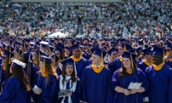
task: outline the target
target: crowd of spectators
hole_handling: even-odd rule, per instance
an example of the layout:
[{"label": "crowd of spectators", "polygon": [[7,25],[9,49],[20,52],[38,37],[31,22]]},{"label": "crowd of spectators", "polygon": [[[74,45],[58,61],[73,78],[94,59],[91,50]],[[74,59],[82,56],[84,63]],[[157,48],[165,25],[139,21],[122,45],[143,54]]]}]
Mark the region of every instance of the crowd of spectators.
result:
[{"label": "crowd of spectators", "polygon": [[[172,1],[168,0],[126,0],[122,2],[108,3],[79,3],[83,5],[82,6],[77,3],[17,3],[12,3],[8,2],[0,1],[0,35],[30,35],[47,35],[56,32],[62,32],[67,35],[74,36],[80,34],[86,37],[117,37],[121,36],[126,37],[138,37],[136,36],[148,37],[157,36],[172,35]],[[80,10],[79,11],[80,7],[84,8],[85,10],[82,14]],[[80,15],[83,14],[83,18],[79,18],[78,16],[82,16]]]}]

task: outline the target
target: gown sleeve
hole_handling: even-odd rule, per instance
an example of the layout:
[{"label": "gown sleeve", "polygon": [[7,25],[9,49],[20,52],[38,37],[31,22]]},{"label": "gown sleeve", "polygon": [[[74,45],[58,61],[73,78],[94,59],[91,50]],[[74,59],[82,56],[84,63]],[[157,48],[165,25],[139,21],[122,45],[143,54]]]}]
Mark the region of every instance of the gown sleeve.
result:
[{"label": "gown sleeve", "polygon": [[18,88],[19,88],[19,86],[18,82],[14,82],[16,81],[10,78],[7,80],[6,80],[5,84],[4,82],[2,93],[0,95],[0,103],[10,103],[12,98],[14,97],[16,93]]},{"label": "gown sleeve", "polygon": [[113,75],[112,78],[112,88],[115,89],[118,85],[119,87],[118,74],[118,70],[116,70]]},{"label": "gown sleeve", "polygon": [[172,68],[170,68],[170,76],[169,80],[168,93],[168,103],[172,103]]},{"label": "gown sleeve", "polygon": [[76,89],[74,93],[72,93],[72,98],[71,96],[72,100],[72,103],[79,103],[80,102],[81,88],[81,82],[78,80],[77,82]]},{"label": "gown sleeve", "polygon": [[143,71],[140,70],[139,76],[140,76],[142,82],[142,86],[140,87],[143,87],[145,90],[146,92],[148,88],[148,81],[145,74],[144,75]]},{"label": "gown sleeve", "polygon": [[58,91],[57,84],[57,80],[55,76],[53,76],[49,78],[49,82],[50,80],[52,84],[51,85],[48,89],[46,89],[43,91],[42,92],[43,97],[46,97],[48,101],[48,98],[55,98],[56,95]]},{"label": "gown sleeve", "polygon": [[81,78],[82,84],[82,97],[81,97],[83,102],[88,102],[86,93],[87,91],[87,70],[86,68],[83,72],[82,79]]}]

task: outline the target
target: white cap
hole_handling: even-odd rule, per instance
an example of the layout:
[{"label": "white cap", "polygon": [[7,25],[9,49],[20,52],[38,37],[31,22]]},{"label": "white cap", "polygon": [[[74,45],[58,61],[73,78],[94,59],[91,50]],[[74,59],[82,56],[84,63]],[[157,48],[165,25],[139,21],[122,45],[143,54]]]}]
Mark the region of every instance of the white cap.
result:
[{"label": "white cap", "polygon": [[26,63],[24,63],[21,61],[17,59],[13,59],[12,62],[15,63],[23,68],[27,67],[26,66]]}]

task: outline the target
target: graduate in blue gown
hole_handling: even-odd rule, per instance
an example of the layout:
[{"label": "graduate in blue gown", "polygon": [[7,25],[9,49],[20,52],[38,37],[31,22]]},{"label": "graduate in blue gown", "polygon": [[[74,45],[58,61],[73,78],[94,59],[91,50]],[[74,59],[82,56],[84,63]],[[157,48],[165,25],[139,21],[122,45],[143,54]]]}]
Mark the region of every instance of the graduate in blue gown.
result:
[{"label": "graduate in blue gown", "polygon": [[[126,51],[127,52],[124,52],[122,56],[123,58],[122,67],[120,69],[116,70],[112,78],[112,84],[114,89],[116,93],[116,103],[143,103],[143,92],[147,90],[148,86],[148,84],[147,79],[144,73],[139,69],[137,69],[135,63],[134,64],[135,55],[131,53]],[[130,89],[128,88],[131,82],[134,83],[142,83],[140,87],[138,89],[132,88],[134,89]]]},{"label": "graduate in blue gown", "polygon": [[14,59],[11,66],[10,71],[12,74],[12,76],[6,80],[5,81],[2,86],[2,92],[0,94],[0,103],[29,103],[30,99],[28,95],[27,96],[27,91],[31,89],[30,88],[29,83],[28,85],[29,80],[24,71],[23,68],[26,66],[25,63],[22,62],[16,59]]},{"label": "graduate in blue gown", "polygon": [[109,99],[108,97],[108,93],[110,86],[111,73],[109,69],[104,66],[103,61],[103,54],[101,50],[99,49],[98,49],[94,51],[92,55],[92,64],[85,68],[82,77],[82,99],[83,103],[113,103],[113,101],[105,102]]},{"label": "graduate in blue gown", "polygon": [[153,65],[147,68],[146,70],[146,74],[149,84],[148,95],[149,99],[149,103],[172,103],[172,97],[171,99],[172,95],[172,70],[169,66],[164,63],[163,57],[165,53],[163,48],[157,47],[155,47],[153,51]]},{"label": "graduate in blue gown", "polygon": [[56,54],[51,54],[49,57],[51,58],[52,64],[51,65],[54,70],[54,72],[55,70],[59,77],[61,75],[62,71],[58,65],[58,58],[59,60],[58,56],[54,55]]},{"label": "graduate in blue gown", "polygon": [[[3,54],[1,59],[1,63],[0,76],[0,87],[4,81],[11,76],[10,69],[11,61],[10,63],[11,59],[10,61],[11,57],[11,55],[12,55],[9,51],[5,50],[4,49]],[[0,90],[1,92],[1,87]]]},{"label": "graduate in blue gown", "polygon": [[56,101],[56,96],[58,91],[57,90],[57,77],[58,79],[56,72],[53,72],[53,70],[51,66],[51,62],[52,63],[50,58],[45,56],[41,56],[40,66],[41,72],[39,76],[38,74],[37,84],[34,86],[33,91],[34,93],[38,95],[38,99],[37,103],[55,103]]},{"label": "graduate in blue gown", "polygon": [[58,79],[58,90],[59,92],[65,90],[71,90],[65,94],[67,94],[68,95],[64,97],[60,97],[60,95],[57,95],[57,102],[55,103],[80,103],[81,91],[81,84],[79,78],[77,78],[77,77],[74,70],[74,61],[70,58],[65,60],[61,63],[64,65],[62,74]]},{"label": "graduate in blue gown", "polygon": [[145,49],[142,51],[144,56],[144,58],[138,65],[139,68],[145,73],[146,68],[152,65],[153,64],[152,59],[152,52],[151,48],[146,48],[148,49]]},{"label": "graduate in blue gown", "polygon": [[114,71],[120,68],[121,68],[122,62],[122,53],[123,55],[124,51],[128,51],[132,50],[132,48],[129,44],[125,43],[122,43],[120,47],[118,49],[119,57],[115,59],[112,63],[113,69]]},{"label": "graduate in blue gown", "polygon": [[172,68],[172,44],[170,43],[166,43],[165,48],[166,50],[165,63]]},{"label": "graduate in blue gown", "polygon": [[112,65],[112,62],[117,58],[118,54],[118,50],[114,48],[111,48],[108,53],[108,57],[109,55],[108,60],[106,60],[108,63],[108,67],[111,72],[112,76],[114,72],[114,69]]},{"label": "graduate in blue gown", "polygon": [[71,47],[72,55],[70,58],[72,58],[74,61],[75,62],[74,65],[76,68],[76,72],[75,72],[78,77],[81,78],[82,77],[82,73],[83,73],[85,67],[89,65],[89,63],[86,59],[82,57],[81,49],[80,49],[79,45],[74,45]]}]

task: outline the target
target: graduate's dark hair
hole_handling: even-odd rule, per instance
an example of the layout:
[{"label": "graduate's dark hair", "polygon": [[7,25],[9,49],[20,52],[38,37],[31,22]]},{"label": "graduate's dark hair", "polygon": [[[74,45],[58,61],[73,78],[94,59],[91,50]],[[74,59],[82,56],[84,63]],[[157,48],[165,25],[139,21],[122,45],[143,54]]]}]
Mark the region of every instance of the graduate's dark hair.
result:
[{"label": "graduate's dark hair", "polygon": [[[122,62],[122,65],[119,71],[119,72],[118,76],[121,77],[125,77],[127,72],[126,73],[126,69],[123,64]],[[132,71],[135,71],[133,70],[137,68],[137,67],[135,63],[133,63],[134,68],[133,66]]]},{"label": "graduate's dark hair", "polygon": [[28,90],[29,82],[30,82],[29,79],[22,68],[23,67],[17,68],[15,66],[14,67],[12,63],[11,67],[12,71],[12,75],[18,79],[23,89],[24,88],[26,90]]},{"label": "graduate's dark hair", "polygon": [[[73,71],[71,75],[72,83],[76,81],[77,79],[74,68],[74,65],[72,65],[73,67]],[[65,78],[67,65],[65,65],[62,72],[62,76],[63,78],[62,83],[64,84],[66,77]]]}]

